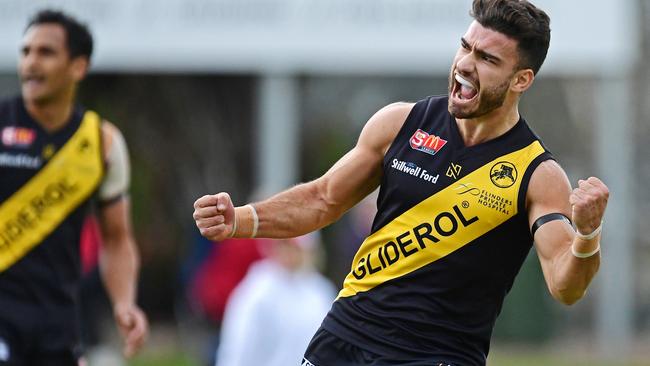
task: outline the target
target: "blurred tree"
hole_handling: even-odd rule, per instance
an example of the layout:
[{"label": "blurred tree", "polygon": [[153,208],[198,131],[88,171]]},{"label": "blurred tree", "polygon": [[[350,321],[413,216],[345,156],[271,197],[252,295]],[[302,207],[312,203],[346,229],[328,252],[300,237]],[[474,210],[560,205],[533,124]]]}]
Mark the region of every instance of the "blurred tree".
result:
[{"label": "blurred tree", "polygon": [[195,229],[191,217],[193,201],[206,192],[228,190],[236,201],[244,201],[251,188],[251,158],[254,145],[252,78],[235,76],[225,77],[197,75],[126,75],[94,74],[83,84],[82,103],[94,109],[121,128],[129,144],[133,165],[132,193],[135,227],[142,255],[142,302],[153,318],[170,318],[172,311],[179,261],[191,243],[191,234]]}]

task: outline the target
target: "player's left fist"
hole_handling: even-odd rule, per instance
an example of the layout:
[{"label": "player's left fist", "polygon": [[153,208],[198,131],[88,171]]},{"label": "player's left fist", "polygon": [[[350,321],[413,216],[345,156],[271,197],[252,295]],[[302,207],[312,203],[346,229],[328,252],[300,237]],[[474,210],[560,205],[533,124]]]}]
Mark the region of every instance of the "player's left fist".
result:
[{"label": "player's left fist", "polygon": [[114,317],[118,328],[124,342],[123,353],[126,358],[130,358],[140,350],[146,341],[148,334],[148,327],[149,329],[147,318],[143,311],[136,304],[116,304],[114,307]]},{"label": "player's left fist", "polygon": [[575,225],[578,232],[586,235],[591,233],[600,226],[607,204],[609,196],[609,189],[601,180],[595,177],[591,177],[586,180],[578,180],[578,187],[573,190],[570,196],[570,203],[572,207],[572,220]]}]

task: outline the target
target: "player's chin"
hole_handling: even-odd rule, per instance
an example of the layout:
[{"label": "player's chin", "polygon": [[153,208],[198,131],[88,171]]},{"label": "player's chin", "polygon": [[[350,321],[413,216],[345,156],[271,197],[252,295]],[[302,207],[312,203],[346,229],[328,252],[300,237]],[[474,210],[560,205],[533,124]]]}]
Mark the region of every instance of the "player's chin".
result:
[{"label": "player's chin", "polygon": [[466,119],[473,118],[474,115],[473,110],[462,106],[454,105],[450,103],[449,106],[448,110],[451,115],[456,118],[461,119]]},{"label": "player's chin", "polygon": [[476,106],[478,105],[478,94],[471,99],[463,99],[454,94],[452,94],[449,99],[448,108],[449,113],[456,118],[463,119],[471,118],[475,117]]}]

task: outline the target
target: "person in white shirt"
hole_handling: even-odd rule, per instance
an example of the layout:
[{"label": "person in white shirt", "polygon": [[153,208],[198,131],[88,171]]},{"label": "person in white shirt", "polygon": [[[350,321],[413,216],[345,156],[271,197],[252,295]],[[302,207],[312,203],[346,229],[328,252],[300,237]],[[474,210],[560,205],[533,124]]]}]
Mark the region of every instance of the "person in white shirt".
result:
[{"label": "person in white shirt", "polygon": [[305,349],[330,307],[336,295],[335,289],[331,283],[315,269],[313,263],[314,251],[320,243],[317,232],[296,238],[271,241],[268,258],[253,265],[244,279],[234,291],[227,305],[222,326],[220,343],[216,356],[216,366],[242,366],[262,364],[268,366],[284,366],[299,363]]}]

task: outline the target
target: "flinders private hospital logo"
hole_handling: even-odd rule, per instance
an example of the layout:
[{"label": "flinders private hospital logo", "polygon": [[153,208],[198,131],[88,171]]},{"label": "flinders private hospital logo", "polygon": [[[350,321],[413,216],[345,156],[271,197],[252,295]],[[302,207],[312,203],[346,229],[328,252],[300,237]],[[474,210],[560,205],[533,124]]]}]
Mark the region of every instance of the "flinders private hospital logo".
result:
[{"label": "flinders private hospital logo", "polygon": [[438,151],[442,149],[447,142],[447,140],[445,140],[436,135],[430,134],[420,129],[418,129],[412,136],[409,141],[411,148],[431,155],[435,155]]}]

